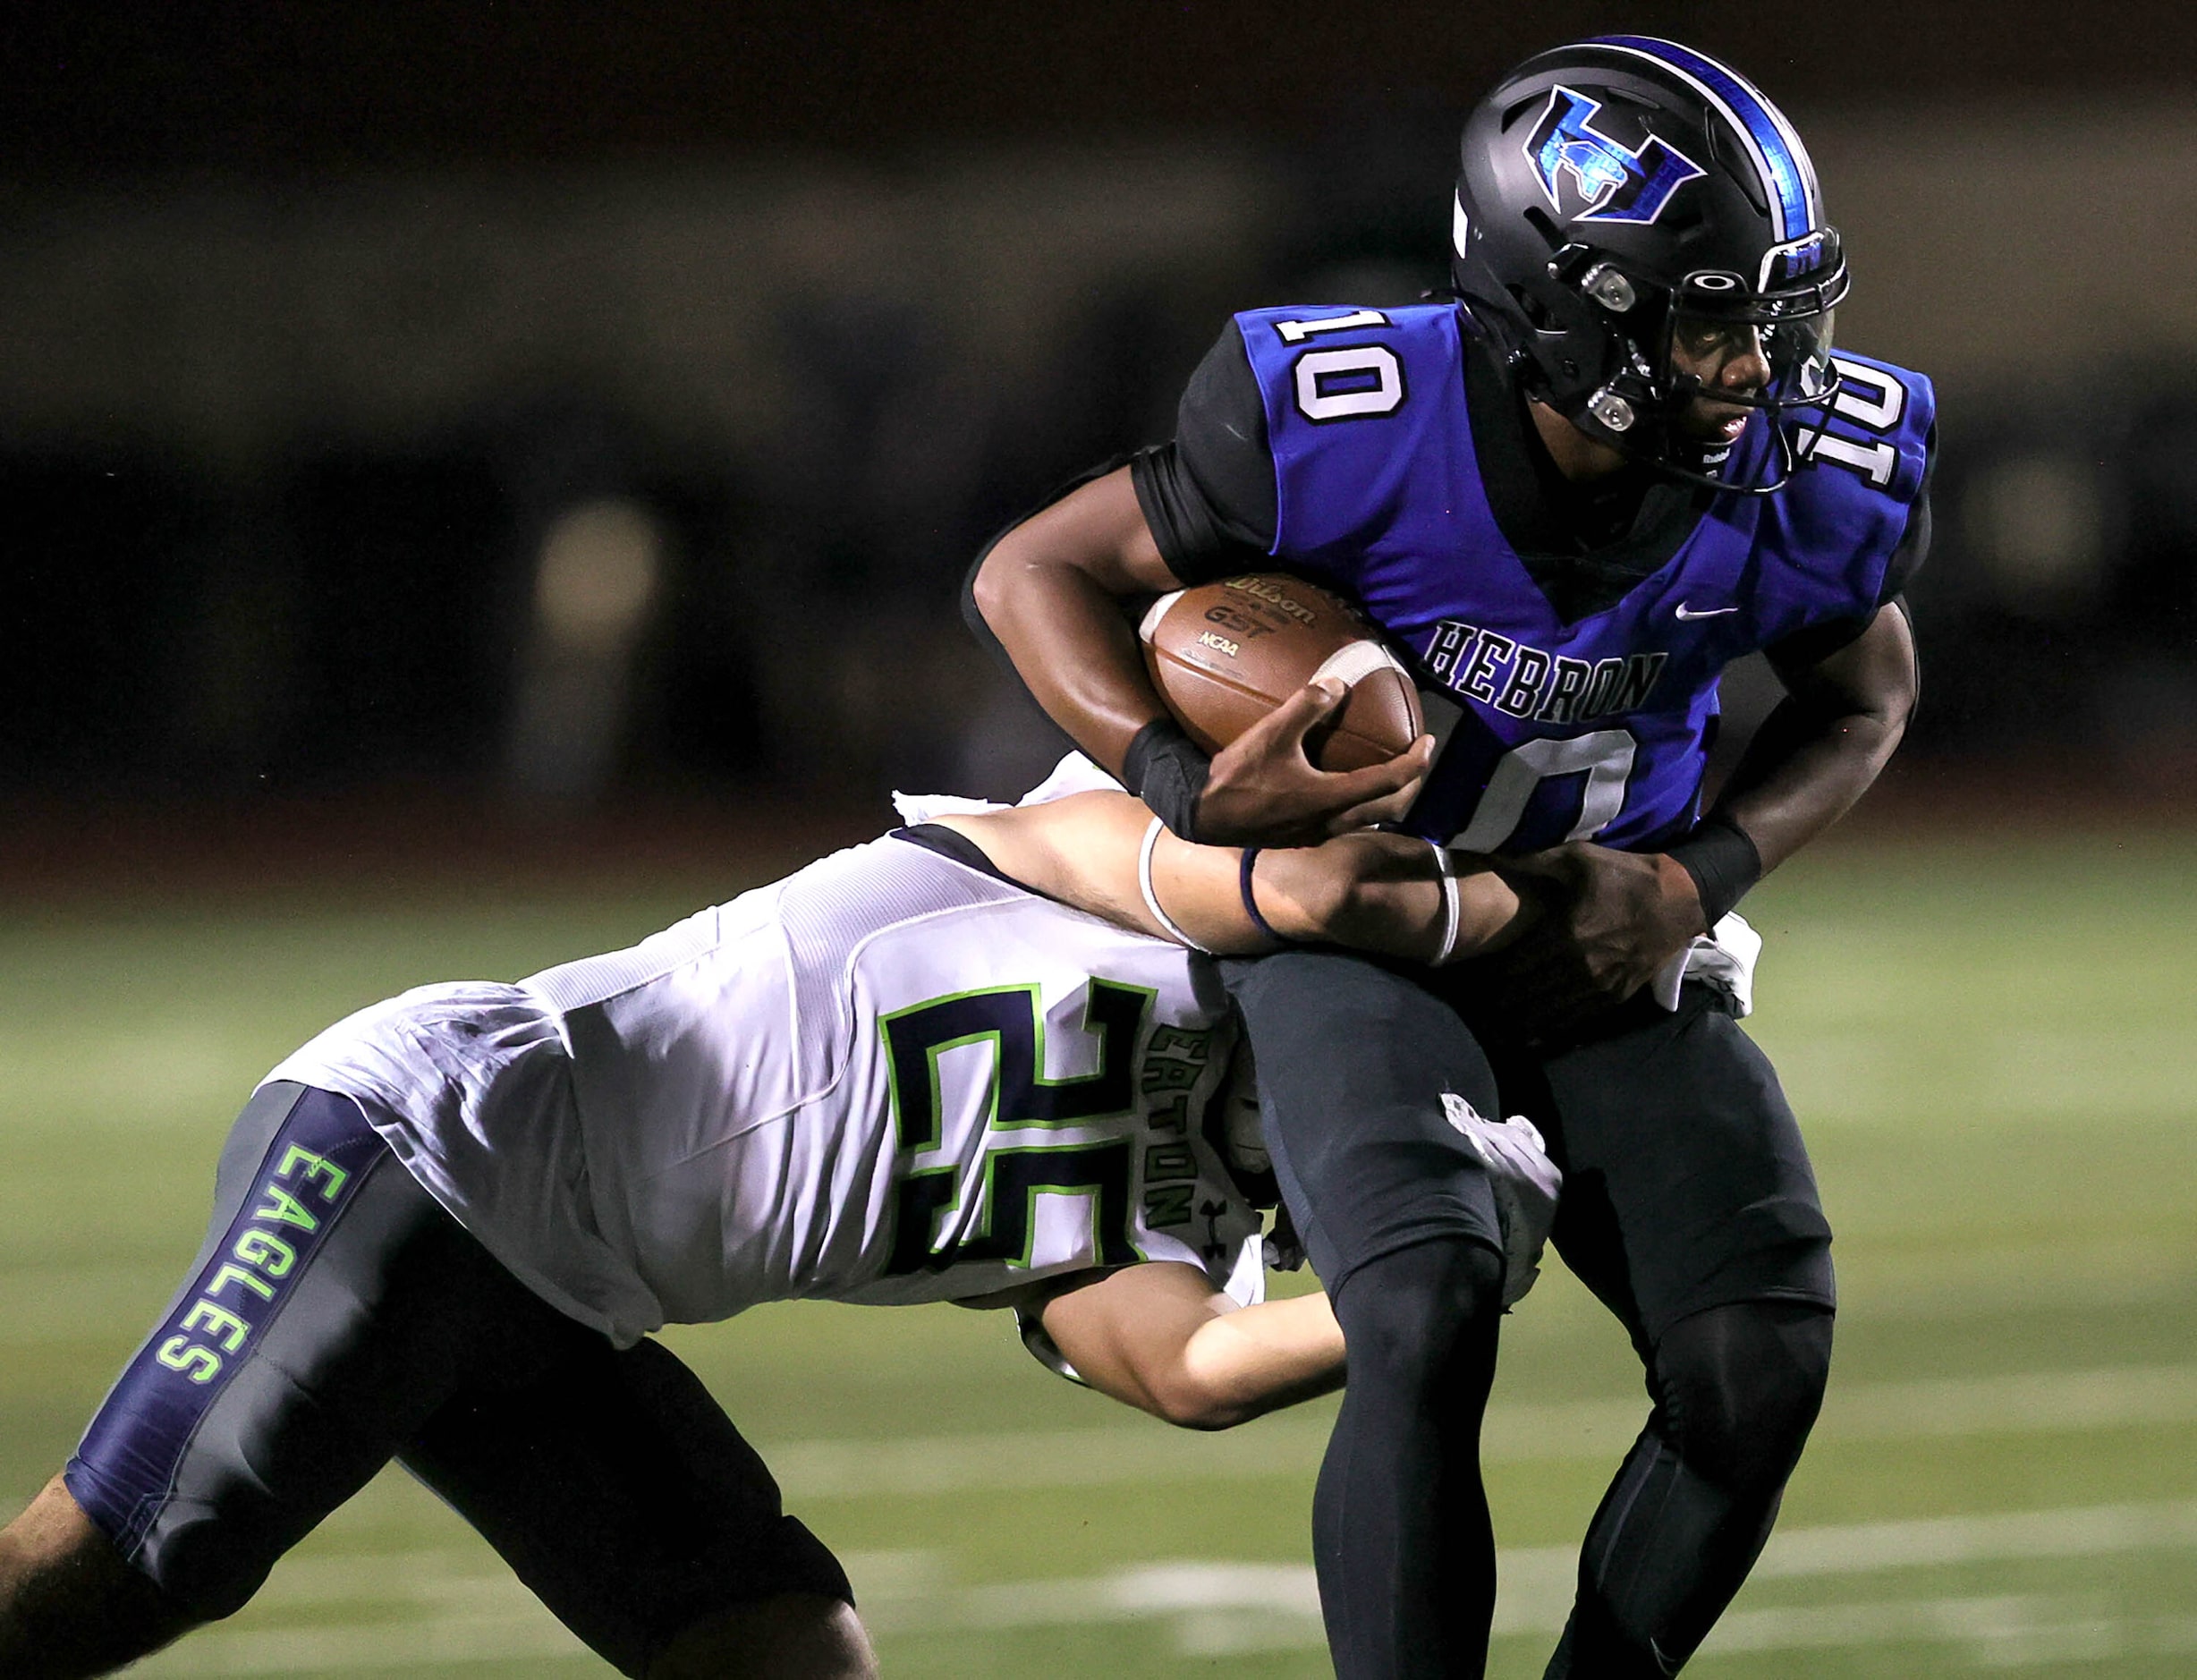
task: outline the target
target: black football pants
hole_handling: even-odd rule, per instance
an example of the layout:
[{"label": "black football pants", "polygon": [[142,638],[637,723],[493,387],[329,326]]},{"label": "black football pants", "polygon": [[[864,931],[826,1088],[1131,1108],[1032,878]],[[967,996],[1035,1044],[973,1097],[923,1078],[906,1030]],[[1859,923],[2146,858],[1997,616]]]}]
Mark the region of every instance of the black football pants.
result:
[{"label": "black football pants", "polygon": [[1313,1265],[1329,1289],[1350,1349],[1350,1382],[1316,1489],[1313,1539],[1332,1654],[1340,1680],[1445,1680],[1483,1674],[1494,1564],[1476,1441],[1495,1354],[1501,1280],[1499,1231],[1479,1163],[1443,1119],[1442,1093],[1457,1093],[1487,1116],[1524,1112],[1540,1125],[1567,1179],[1555,1238],[1567,1262],[1623,1322],[1647,1369],[1654,1409],[1582,1545],[1579,1601],[1548,1674],[1556,1680],[1617,1680],[1672,1674],[1698,1644],[1752,1565],[1818,1406],[1828,1370],[1832,1292],[1828,1232],[1797,1128],[1768,1065],[1715,994],[1690,986],[1675,1014],[1643,1004],[1614,1035],[1548,1058],[1492,1056],[1456,1014],[1411,982],[1362,960],[1318,951],[1222,964],[1259,1056],[1267,1142]]}]

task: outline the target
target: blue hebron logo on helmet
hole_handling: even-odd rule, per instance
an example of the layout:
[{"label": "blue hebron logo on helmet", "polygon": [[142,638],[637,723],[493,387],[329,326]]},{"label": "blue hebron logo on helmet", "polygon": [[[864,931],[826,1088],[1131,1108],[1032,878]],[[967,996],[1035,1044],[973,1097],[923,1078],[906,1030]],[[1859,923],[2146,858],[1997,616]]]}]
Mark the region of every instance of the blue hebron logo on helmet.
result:
[{"label": "blue hebron logo on helmet", "polygon": [[1548,105],[1524,142],[1525,156],[1537,172],[1553,208],[1565,210],[1559,183],[1568,172],[1584,205],[1567,218],[1575,221],[1647,225],[1657,220],[1678,188],[1707,172],[1659,137],[1651,134],[1637,152],[1592,128],[1591,122],[1602,103],[1559,84],[1552,89]]}]

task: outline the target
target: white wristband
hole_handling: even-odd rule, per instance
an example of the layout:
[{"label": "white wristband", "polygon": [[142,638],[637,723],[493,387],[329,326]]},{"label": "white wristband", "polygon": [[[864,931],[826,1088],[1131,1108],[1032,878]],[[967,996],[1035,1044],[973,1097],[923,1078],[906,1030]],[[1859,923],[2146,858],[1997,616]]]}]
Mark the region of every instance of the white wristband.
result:
[{"label": "white wristband", "polygon": [[1443,888],[1443,923],[1440,941],[1433,963],[1437,967],[1449,963],[1455,955],[1462,922],[1461,890],[1456,873],[1455,858],[1446,847],[1435,844],[1434,849]]},{"label": "white wristband", "polygon": [[1209,955],[1209,949],[1194,939],[1175,922],[1160,904],[1152,878],[1153,854],[1159,837],[1167,827],[1162,819],[1154,818],[1145,831],[1141,846],[1138,867],[1139,884],[1146,907],[1153,918],[1168,936],[1183,946]]}]

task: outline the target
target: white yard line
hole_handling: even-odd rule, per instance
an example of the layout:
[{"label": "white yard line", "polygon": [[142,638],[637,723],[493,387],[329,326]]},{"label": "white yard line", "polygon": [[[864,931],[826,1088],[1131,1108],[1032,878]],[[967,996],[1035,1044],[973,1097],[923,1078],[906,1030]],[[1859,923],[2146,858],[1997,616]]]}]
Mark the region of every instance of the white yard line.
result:
[{"label": "white yard line", "polygon": [[[1008,1583],[903,1596],[864,1591],[864,1618],[878,1632],[999,1630],[1175,1616],[1181,1647],[1200,1655],[1320,1643],[1317,1585],[1309,1565],[1145,1564],[1102,1576]],[[1990,1562],[2084,1558],[2149,1550],[2197,1549],[2197,1501],[1800,1529],[1776,1537],[1753,1574],[1758,1581]],[[2197,1633],[2197,1622],[2120,1624],[2099,1597],[1911,1599],[1822,1608],[1771,1608],[1739,1611],[1725,1619],[1709,1650],[1741,1651],[1913,1641],[2110,1642],[2112,1650],[2186,1649],[2176,1641]],[[1553,1634],[1561,1629],[1572,1599],[1575,1552],[1564,1547],[1511,1549],[1501,1554],[1496,1634]]]},{"label": "white yard line", "polygon": [[507,1613],[408,1616],[405,1620],[361,1625],[206,1630],[131,1670],[131,1674],[162,1677],[289,1675],[408,1669],[432,1663],[598,1660],[546,1610],[530,1602]]},{"label": "white yard line", "polygon": [[2131,1504],[1799,1529],[1776,1535],[1753,1573],[1756,1578],[1794,1578],[1924,1566],[2197,1548],[2197,1500],[2168,1503]]},{"label": "white yard line", "polygon": [[2040,1594],[1982,1598],[1879,1601],[1826,1607],[1740,1611],[1726,1616],[1702,1648],[1703,1659],[1803,1649],[1845,1649],[1887,1643],[1935,1643],[1964,1646],[1969,1667],[2011,1668],[2197,1652],[2197,1616],[2116,1616],[2100,1594]]},{"label": "white yard line", "polygon": [[[250,1614],[277,1613],[278,1625],[207,1630],[138,1670],[170,1677],[389,1670],[426,1663],[573,1659],[585,1653],[512,1579],[469,1554],[426,1552],[301,1558],[281,1566]],[[1317,1586],[1309,1565],[1196,1561],[1154,1562],[1092,1576],[953,1586],[937,1553],[857,1553],[846,1558],[873,1632],[975,1634],[1073,1625],[1165,1622],[1178,1650],[1192,1657],[1317,1647],[1322,1642]],[[1703,1656],[1900,1643],[1955,1643],[1983,1667],[2197,1650],[2197,1616],[2120,1616],[2103,1589],[2079,1593],[1890,1599],[1848,1604],[1740,1609],[1725,1618]],[[2197,1549],[2197,1501],[2126,1505],[1791,1530],[1775,1538],[1754,1574],[1758,1580],[1795,1579],[1993,1562],[2090,1558],[2146,1551]],[[1553,1636],[1568,1611],[1574,1565],[1571,1548],[1530,1548],[1502,1553],[1496,1634]],[[386,1604],[390,1620],[298,1626],[288,1619],[308,1607]]]},{"label": "white yard line", "polygon": [[1842,1390],[1835,1380],[1819,1430],[1830,1439],[1870,1439],[1939,1438],[1990,1433],[2020,1433],[2176,1423],[2197,1420],[2197,1365],[2002,1375],[1986,1379],[1955,1379],[1864,1386]]},{"label": "white yard line", "polygon": [[[1199,1435],[1131,1424],[1088,1430],[862,1441],[794,1441],[763,1448],[790,1500],[1099,1486],[1175,1477],[1230,1480],[1310,1473],[1325,1447],[1326,1422],[1284,1416],[1220,1435]],[[2023,1434],[2197,1422],[2197,1364],[1839,1387],[1836,1382],[1814,1435],[1816,1441],[1923,1439],[1986,1434]],[[1644,1400],[1600,1399],[1491,1407],[1483,1433],[1483,1461],[1490,1463],[1618,1458],[1645,1420]]]},{"label": "white yard line", "polygon": [[[2144,1551],[2197,1549],[2197,1501],[2097,1506],[1778,1530],[1750,1576],[1758,1582],[1985,1563],[2102,1557]],[[1562,1546],[1504,1550],[1499,1557],[1498,1633],[1560,1630],[1572,1601],[1576,1548]],[[1786,1611],[1767,1609],[1727,1616],[1718,1633],[1754,1615],[1773,1625]]]}]

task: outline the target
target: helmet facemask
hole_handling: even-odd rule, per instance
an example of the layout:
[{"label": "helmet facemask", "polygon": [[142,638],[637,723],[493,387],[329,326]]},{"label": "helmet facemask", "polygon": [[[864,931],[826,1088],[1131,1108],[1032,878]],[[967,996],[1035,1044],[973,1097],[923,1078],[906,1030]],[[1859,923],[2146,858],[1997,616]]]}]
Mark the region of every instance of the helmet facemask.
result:
[{"label": "helmet facemask", "polygon": [[[1684,481],[1751,494],[1770,494],[1787,482],[1800,452],[1778,423],[1788,411],[1823,408],[1836,395],[1841,381],[1829,355],[1836,307],[1847,288],[1835,231],[1824,230],[1828,264],[1821,277],[1766,293],[1726,270],[1698,270],[1668,287],[1657,284],[1575,245],[1550,261],[1551,278],[1572,280],[1584,300],[1599,307],[1612,344],[1614,376],[1559,409],[1582,430],[1629,458]],[[1778,452],[1778,467],[1767,482],[1735,485],[1711,471],[1738,440],[1742,423],[1756,410],[1768,413]]]}]

